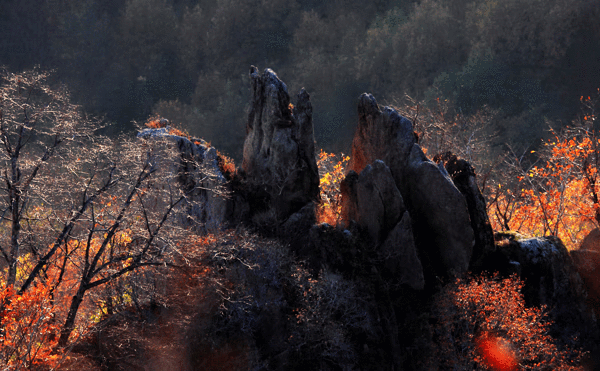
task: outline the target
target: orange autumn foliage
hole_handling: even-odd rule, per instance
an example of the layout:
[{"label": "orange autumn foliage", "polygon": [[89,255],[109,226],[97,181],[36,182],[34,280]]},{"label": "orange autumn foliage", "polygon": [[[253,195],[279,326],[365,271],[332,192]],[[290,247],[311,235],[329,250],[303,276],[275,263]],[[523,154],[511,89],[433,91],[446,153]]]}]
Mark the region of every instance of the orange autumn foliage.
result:
[{"label": "orange autumn foliage", "polygon": [[554,141],[544,143],[549,149],[549,155],[544,165],[533,167],[518,177],[519,187],[514,191],[499,184],[496,198],[490,208],[492,224],[495,230],[510,229],[534,236],[554,235],[560,238],[569,249],[574,249],[589,232],[598,225],[598,211],[600,206],[595,196],[600,190],[597,182],[597,167],[584,164],[585,160],[595,156],[597,148],[600,144],[600,139],[587,137],[560,138],[556,135]]},{"label": "orange autumn foliage", "polygon": [[217,163],[219,168],[224,175],[229,179],[230,179],[234,176],[236,172],[236,168],[234,160],[217,150]]},{"label": "orange autumn foliage", "polygon": [[497,371],[522,370],[579,370],[578,363],[583,355],[579,351],[559,348],[548,332],[551,322],[547,318],[543,308],[526,307],[522,291],[524,283],[515,275],[502,279],[495,275],[491,277],[482,276],[456,280],[453,284],[447,285],[437,298],[435,312],[439,322],[436,330],[440,345],[438,353],[441,364],[449,369],[478,369]]},{"label": "orange autumn foliage", "polygon": [[49,368],[57,365],[63,356],[53,352],[58,340],[58,333],[61,325],[55,319],[55,303],[49,294],[50,286],[41,284],[32,287],[22,295],[18,295],[15,288],[3,286],[0,290],[0,301],[1,305],[0,318],[0,325],[2,329],[0,333],[0,365],[3,370],[23,368],[33,370]]},{"label": "orange autumn foliage", "polygon": [[169,125],[169,121],[158,117],[151,117],[145,124],[146,127],[154,129],[163,128],[168,128],[168,133],[171,135],[179,136],[187,138],[191,140],[191,135],[185,131],[174,127]]},{"label": "orange autumn foliage", "polygon": [[523,170],[519,159],[515,160],[514,168],[517,169],[516,182],[513,186],[499,185],[488,207],[492,216],[491,223],[496,230],[513,230],[534,236],[553,235],[559,237],[569,249],[575,249],[589,232],[600,225],[600,179],[598,171],[600,164],[600,138],[594,128],[595,114],[594,107],[600,100],[600,96],[596,99],[581,97],[584,113],[579,121],[559,133],[552,130],[553,138],[544,142],[539,152],[531,151],[531,154],[538,157],[537,165]]},{"label": "orange autumn foliage", "polygon": [[340,154],[338,161],[338,156],[332,153],[327,153],[321,149],[317,161],[320,177],[320,195],[321,201],[317,209],[317,221],[320,223],[327,223],[335,226],[339,221],[341,214],[341,201],[340,184],[345,176],[345,169],[351,157]]}]

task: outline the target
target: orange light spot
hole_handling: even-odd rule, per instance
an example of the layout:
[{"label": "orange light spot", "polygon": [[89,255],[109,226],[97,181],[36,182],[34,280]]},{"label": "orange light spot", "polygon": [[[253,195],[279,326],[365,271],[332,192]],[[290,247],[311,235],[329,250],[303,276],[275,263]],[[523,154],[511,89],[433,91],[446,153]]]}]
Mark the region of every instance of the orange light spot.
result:
[{"label": "orange light spot", "polygon": [[484,334],[476,340],[476,347],[478,352],[481,357],[484,364],[488,367],[495,371],[510,371],[517,370],[518,365],[517,358],[509,342],[499,337],[488,334]]}]

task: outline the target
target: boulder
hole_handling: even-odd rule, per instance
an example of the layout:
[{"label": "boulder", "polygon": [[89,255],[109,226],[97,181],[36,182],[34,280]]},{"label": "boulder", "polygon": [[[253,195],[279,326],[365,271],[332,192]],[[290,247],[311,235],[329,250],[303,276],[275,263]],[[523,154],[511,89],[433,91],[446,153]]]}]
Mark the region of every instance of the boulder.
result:
[{"label": "boulder", "polygon": [[211,147],[202,139],[189,139],[185,137],[170,134],[169,126],[164,128],[146,129],[138,133],[138,138],[148,141],[152,141],[152,150],[157,153],[164,152],[159,156],[172,158],[158,158],[162,171],[172,174],[177,180],[186,197],[174,214],[184,226],[191,226],[204,233],[221,231],[227,224],[226,214],[228,207],[228,197],[230,192],[227,182],[218,165],[216,148]]},{"label": "boulder", "polygon": [[[571,334],[579,332],[585,339],[586,334],[596,333],[597,326],[595,317],[586,304],[587,290],[566,247],[558,238],[551,236],[544,237],[526,238],[516,233],[508,233],[504,232],[496,234],[498,254],[496,261],[503,260],[513,266],[518,265],[521,278],[525,281],[523,292],[527,304],[537,306],[544,305],[548,308],[550,319],[554,321],[553,331],[555,335],[564,339],[563,334]],[[505,274],[511,273],[512,268],[508,268],[508,272],[501,272]]]},{"label": "boulder", "polygon": [[343,190],[348,194],[342,193],[342,216],[345,224],[349,224],[350,219],[356,221],[361,228],[365,229],[374,245],[379,245],[399,221],[406,209],[402,198],[389,169],[383,161],[377,160],[371,165],[367,165],[357,177],[351,176],[345,178]]},{"label": "boulder", "polygon": [[587,235],[582,242],[579,249],[570,251],[571,256],[588,292],[588,303],[595,312],[597,318],[600,318],[600,230],[596,228]]},{"label": "boulder", "polygon": [[442,156],[435,156],[434,161],[439,163],[443,163],[455,186],[462,194],[466,200],[472,228],[474,232],[475,242],[471,259],[471,269],[480,270],[482,265],[482,257],[496,250],[495,249],[494,235],[487,212],[486,202],[478,186],[475,171],[471,164],[465,160],[459,158],[450,152],[448,152]]},{"label": "boulder", "polygon": [[389,234],[384,242],[377,250],[378,255],[382,265],[381,269],[383,278],[388,282],[397,285],[406,285],[416,290],[422,290],[425,286],[425,282],[422,265],[417,253],[412,230],[410,214],[406,210],[401,219]]},{"label": "boulder", "polygon": [[[272,209],[278,220],[283,221],[309,203],[319,199],[319,175],[315,157],[312,118],[312,108],[308,93],[303,89],[299,92],[296,107],[291,104],[286,86],[271,69],[266,69],[261,76],[256,67],[252,66],[250,72],[252,94],[243,150],[242,176],[249,188],[254,190],[265,202],[263,208]],[[248,198],[254,198],[253,193]]]},{"label": "boulder", "polygon": [[404,173],[406,180],[406,189],[403,195],[413,220],[413,228],[422,260],[425,260],[435,276],[445,277],[458,275],[467,271],[473,250],[474,236],[465,198],[454,185],[445,169],[428,160],[417,143],[412,148],[408,163]]}]

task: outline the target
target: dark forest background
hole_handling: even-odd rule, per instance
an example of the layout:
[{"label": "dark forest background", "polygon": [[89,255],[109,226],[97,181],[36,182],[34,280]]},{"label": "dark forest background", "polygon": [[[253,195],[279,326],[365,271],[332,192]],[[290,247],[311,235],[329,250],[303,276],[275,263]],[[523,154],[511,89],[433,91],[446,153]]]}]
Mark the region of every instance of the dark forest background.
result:
[{"label": "dark forest background", "polygon": [[407,94],[427,107],[444,101],[446,113],[473,116],[485,110],[484,130],[494,137],[491,146],[534,146],[551,123],[567,123],[578,113],[580,97],[594,94],[600,86],[600,0],[472,0],[374,1],[270,0],[254,1],[230,0],[4,0],[0,1],[0,63],[16,73],[39,65],[41,69],[53,69],[55,82],[67,84],[75,102],[109,122],[108,135],[134,129],[133,121],[143,121],[153,114],[163,115],[195,136],[204,137],[222,151],[239,160],[245,131],[246,109],[250,95],[248,73],[250,65],[273,68],[286,83],[293,98],[302,86],[310,93],[313,104],[317,145],[330,151],[347,150],[356,122],[356,99],[364,90],[373,93],[381,103],[402,105]]}]

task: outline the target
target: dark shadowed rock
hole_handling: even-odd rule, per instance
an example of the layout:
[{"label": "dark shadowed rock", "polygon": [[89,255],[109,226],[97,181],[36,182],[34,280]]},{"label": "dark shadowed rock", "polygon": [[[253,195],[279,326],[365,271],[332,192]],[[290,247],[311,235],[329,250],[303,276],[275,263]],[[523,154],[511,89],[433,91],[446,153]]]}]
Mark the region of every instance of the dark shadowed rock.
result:
[{"label": "dark shadowed rock", "polygon": [[472,228],[474,232],[475,243],[471,260],[471,269],[479,270],[482,264],[481,260],[483,256],[495,251],[494,234],[488,216],[487,211],[486,202],[478,187],[474,168],[466,161],[458,158],[450,152],[436,158],[435,162],[443,162],[448,173],[451,177],[455,186],[463,195],[467,203]]},{"label": "dark shadowed rock", "polygon": [[309,231],[316,222],[315,206],[311,202],[292,215],[280,226],[278,233],[282,238],[285,241],[290,244],[291,251],[302,252],[305,247],[310,243],[309,238]]},{"label": "dark shadowed rock", "polygon": [[387,237],[383,244],[378,248],[377,252],[382,265],[382,276],[386,281],[400,285],[404,284],[416,290],[424,289],[425,283],[422,264],[418,257],[411,226],[411,219],[409,214],[406,210],[401,219]]},{"label": "dark shadowed rock", "polygon": [[583,337],[597,331],[596,318],[586,304],[587,291],[572,259],[564,244],[558,238],[551,236],[546,237],[526,238],[516,233],[496,233],[498,254],[506,259],[512,267],[518,263],[521,278],[526,282],[522,292],[528,305],[544,305],[548,307],[550,317],[554,322],[553,332],[563,339],[567,338],[561,334],[580,333]]},{"label": "dark shadowed rock", "polygon": [[348,227],[352,220],[356,221],[359,218],[357,186],[359,175],[351,169],[340,183],[340,189],[342,204],[340,218],[344,227]]},{"label": "dark shadowed rock", "polygon": [[343,272],[352,272],[357,264],[364,264],[364,260],[358,259],[358,243],[356,238],[350,231],[337,228],[326,223],[320,223],[312,226],[309,232],[309,243],[304,245],[299,251],[298,255],[305,259],[313,274],[317,274],[322,269],[326,267]]},{"label": "dark shadowed rock", "polygon": [[583,280],[588,291],[588,303],[595,311],[597,318],[600,318],[600,229],[596,228],[587,235],[582,242],[579,249],[570,251],[571,255],[579,273]]},{"label": "dark shadowed rock", "polygon": [[407,167],[403,172],[406,179],[406,190],[403,195],[414,223],[413,228],[421,256],[433,270],[433,274],[442,277],[456,275],[467,271],[473,250],[474,236],[465,199],[458,189],[454,185],[446,171],[427,159],[419,146],[415,144],[412,148]]},{"label": "dark shadowed rock", "polygon": [[600,252],[592,250],[584,250],[580,249],[578,250],[574,250],[570,252],[577,269],[584,283],[588,293],[588,304],[595,312],[597,318],[600,318]]},{"label": "dark shadowed rock", "polygon": [[307,204],[319,199],[319,179],[315,156],[312,120],[312,109],[308,94],[303,89],[299,92],[297,106],[292,108],[286,86],[271,69],[266,69],[261,77],[256,67],[252,66],[250,72],[252,94],[244,144],[242,169],[244,178],[250,187],[265,192],[264,196],[268,198],[266,208],[273,209],[278,220],[283,221]]},{"label": "dark shadowed rock", "polygon": [[350,176],[345,182],[348,190],[352,189],[351,194],[342,194],[342,214],[345,218],[346,225],[351,220],[356,221],[360,227],[365,229],[374,245],[379,245],[398,222],[405,210],[404,202],[389,169],[384,162],[377,160],[371,165],[367,165],[357,177]]},{"label": "dark shadowed rock", "polygon": [[411,226],[411,218],[406,210],[402,196],[396,185],[389,169],[383,161],[375,160],[372,165],[367,165],[358,175],[352,170],[343,181],[341,186],[342,198],[342,215],[345,225],[351,225],[354,221],[359,228],[366,233],[370,245],[374,247],[376,266],[381,270],[383,279],[390,284],[397,286],[405,284],[414,289],[423,289],[424,285],[423,271],[421,263],[418,257]]}]

